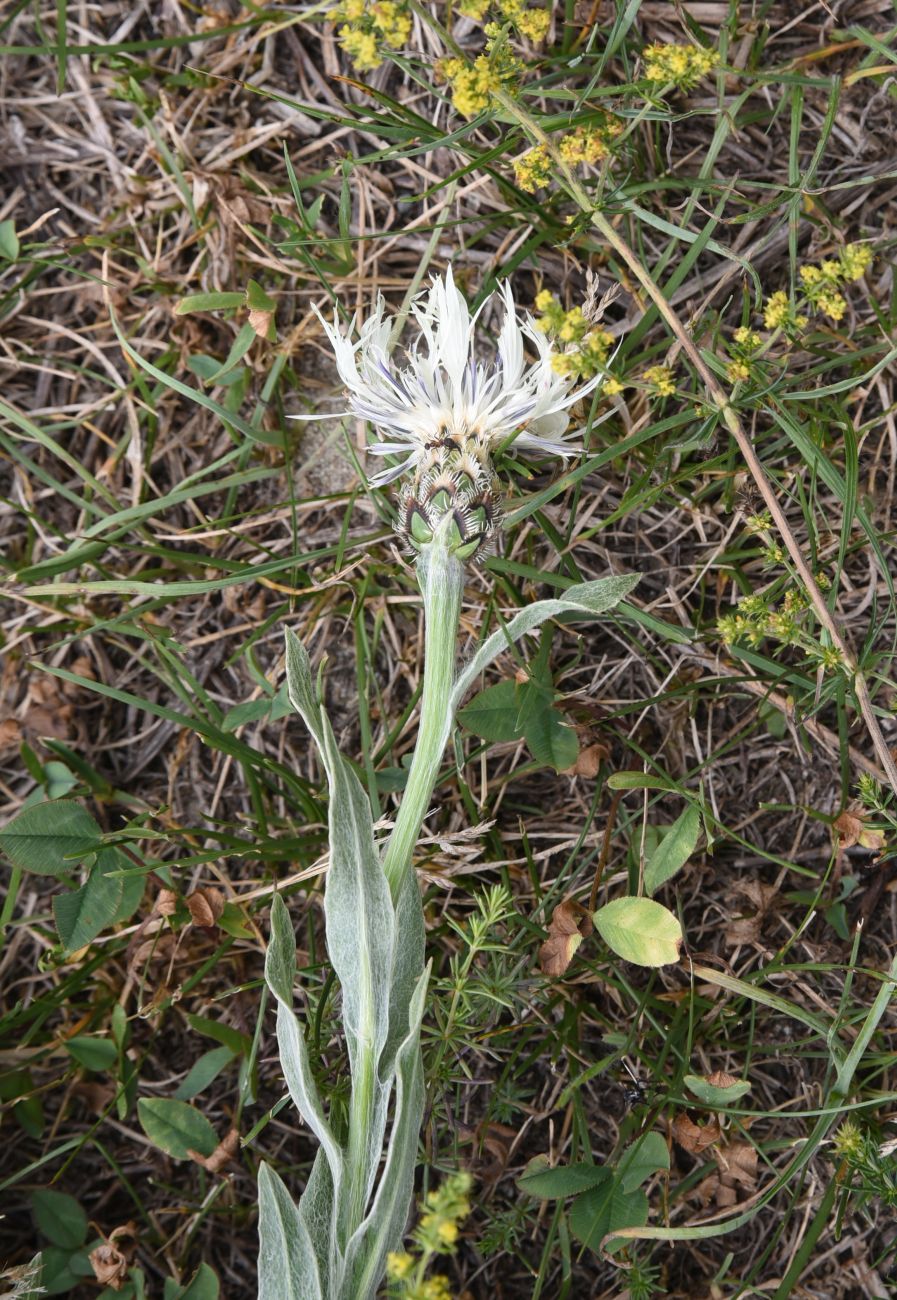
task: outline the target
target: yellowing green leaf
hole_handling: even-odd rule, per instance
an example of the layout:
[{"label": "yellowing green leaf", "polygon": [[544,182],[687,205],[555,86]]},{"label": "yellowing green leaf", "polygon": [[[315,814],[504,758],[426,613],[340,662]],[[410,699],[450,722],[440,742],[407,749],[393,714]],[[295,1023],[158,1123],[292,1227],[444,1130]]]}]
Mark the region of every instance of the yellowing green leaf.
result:
[{"label": "yellowing green leaf", "polygon": [[683,935],[678,920],[669,910],[653,900],[645,898],[628,897],[615,900],[596,911],[593,918],[597,931],[615,954],[640,966],[657,967],[678,962]]}]

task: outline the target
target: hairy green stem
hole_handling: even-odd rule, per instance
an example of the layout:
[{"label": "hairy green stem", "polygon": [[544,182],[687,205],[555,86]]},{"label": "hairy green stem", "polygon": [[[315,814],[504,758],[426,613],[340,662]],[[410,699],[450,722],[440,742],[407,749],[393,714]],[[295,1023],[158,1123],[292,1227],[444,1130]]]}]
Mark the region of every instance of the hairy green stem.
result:
[{"label": "hairy green stem", "polygon": [[431,799],[451,724],[451,698],[455,669],[457,640],[464,583],[464,567],[438,535],[432,543],[422,548],[417,564],[418,579],[424,602],[425,632],[424,673],[419,731],[405,790],[384,857],[383,870],[395,901],[404,875],[411,867],[413,851]]}]

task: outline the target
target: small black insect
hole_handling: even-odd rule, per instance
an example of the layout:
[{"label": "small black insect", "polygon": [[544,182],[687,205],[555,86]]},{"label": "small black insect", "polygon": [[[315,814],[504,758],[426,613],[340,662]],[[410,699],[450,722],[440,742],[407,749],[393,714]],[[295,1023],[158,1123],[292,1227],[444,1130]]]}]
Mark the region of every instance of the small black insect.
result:
[{"label": "small black insect", "polygon": [[625,1059],[622,1063],[632,1082],[625,1084],[621,1083],[624,1101],[629,1109],[636,1105],[645,1104],[648,1099],[648,1092],[645,1086],[637,1077]]}]

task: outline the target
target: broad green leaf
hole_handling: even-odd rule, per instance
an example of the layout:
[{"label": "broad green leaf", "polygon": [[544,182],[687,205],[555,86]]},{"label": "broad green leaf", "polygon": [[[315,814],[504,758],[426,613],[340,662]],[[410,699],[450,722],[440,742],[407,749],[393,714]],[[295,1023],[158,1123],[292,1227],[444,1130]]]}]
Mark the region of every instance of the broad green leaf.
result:
[{"label": "broad green leaf", "polygon": [[384,1083],[392,1077],[396,1052],[405,1040],[409,1031],[409,1009],[413,1006],[415,993],[425,962],[425,947],[426,937],[421,892],[415,871],[405,873],[395,904],[396,932],[402,941],[395,943],[393,964],[390,979],[389,1031],[379,1062],[379,1075]]},{"label": "broad green leaf", "polygon": [[260,1165],[258,1178],[259,1212],[258,1300],[323,1300],[320,1272],[308,1228],[281,1179],[265,1162]]},{"label": "broad green leaf", "polygon": [[547,1200],[564,1198],[600,1185],[612,1177],[612,1172],[607,1166],[590,1163],[551,1167],[547,1155],[538,1155],[529,1161],[523,1173],[517,1180],[518,1187],[532,1196]]},{"label": "broad green leaf", "polygon": [[158,1147],[176,1159],[190,1159],[189,1151],[193,1150],[204,1156],[211,1156],[218,1144],[217,1134],[209,1120],[198,1110],[182,1101],[162,1098],[141,1098],[138,1102],[138,1117],[141,1125],[148,1138]]},{"label": "broad green leaf", "polygon": [[75,1251],[50,1245],[41,1252],[41,1295],[51,1296],[68,1294],[84,1280],[83,1265],[85,1264],[92,1275],[86,1251]]},{"label": "broad green leaf", "polygon": [[114,1069],[118,1060],[118,1049],[111,1039],[89,1036],[77,1036],[66,1041],[65,1046],[70,1055],[83,1067],[94,1072],[107,1072]]},{"label": "broad green leaf", "polygon": [[128,869],[128,874],[120,877],[122,885],[122,895],[120,903],[110,924],[114,925],[128,922],[141,904],[146,886],[146,873],[134,872],[134,863],[116,849],[111,849],[110,853],[114,854],[118,862],[116,870]]},{"label": "broad green leaf", "polygon": [[271,710],[272,701],[270,697],[265,696],[258,699],[246,701],[229,709],[222,720],[222,729],[226,732],[232,732],[249,723],[267,717]]},{"label": "broad green leaf", "polygon": [[667,909],[649,898],[625,897],[610,902],[594,913],[593,920],[597,931],[615,954],[640,966],[654,967],[676,963],[679,959],[679,951],[683,936],[678,919]]},{"label": "broad green leaf", "polygon": [[77,1250],[87,1241],[89,1219],[79,1203],[73,1196],[51,1189],[40,1189],[32,1193],[30,1198],[36,1224],[41,1234],[53,1245],[69,1251]]},{"label": "broad green leaf", "polygon": [[610,788],[616,790],[645,789],[654,789],[679,792],[679,787],[670,779],[643,773],[628,771],[624,771],[609,775],[607,783]]},{"label": "broad green leaf", "polygon": [[220,1292],[220,1285],[217,1275],[211,1267],[203,1262],[189,1283],[183,1288],[177,1287],[172,1294],[173,1300],[218,1300]]},{"label": "broad green leaf", "polygon": [[535,760],[543,766],[554,768],[559,773],[575,765],[579,752],[579,745],[575,730],[565,720],[563,715],[548,702],[548,697],[540,691],[540,703],[528,714],[525,725],[525,736],[527,744]]},{"label": "broad green leaf", "polygon": [[512,680],[507,680],[488,687],[476,695],[458,714],[458,719],[464,727],[478,737],[494,743],[498,743],[520,739],[521,733],[518,724],[520,709],[517,683]]},{"label": "broad green leaf", "polygon": [[669,1170],[670,1165],[669,1151],[665,1139],[659,1132],[651,1131],[624,1150],[616,1169],[616,1175],[625,1193],[633,1191],[652,1174],[661,1170]]},{"label": "broad green leaf", "polygon": [[0,222],[0,257],[13,262],[18,258],[20,251],[20,242],[16,233],[14,220],[7,219]]},{"label": "broad green leaf", "polygon": [[70,800],[56,800],[35,804],[24,809],[0,830],[0,847],[16,867],[38,874],[59,875],[73,872],[78,861],[99,848],[102,836],[101,829],[92,816],[79,804]]},{"label": "broad green leaf", "polygon": [[276,308],[276,302],[262,288],[256,281],[249,279],[246,294],[247,304],[251,310],[258,311],[273,312]]},{"label": "broad green leaf", "polygon": [[252,1042],[250,1036],[222,1022],[191,1013],[186,1013],[185,1017],[190,1027],[198,1033],[215,1041],[229,1048],[234,1055],[250,1053]]},{"label": "broad green leaf", "polygon": [[102,850],[98,855],[85,884],[77,890],[58,895],[53,900],[53,910],[59,937],[67,952],[75,952],[86,946],[114,921],[120,909],[124,891],[123,878],[105,874],[117,862],[114,850]]},{"label": "broad green leaf", "polygon": [[174,1094],[176,1100],[189,1101],[206,1089],[229,1063],[235,1059],[235,1054],[229,1047],[219,1046],[204,1053],[194,1064]]},{"label": "broad green leaf", "polygon": [[175,315],[182,315],[194,312],[205,312],[224,309],[232,309],[246,305],[246,293],[232,291],[230,292],[218,292],[190,295],[179,300],[175,307]]},{"label": "broad green leaf", "polygon": [[751,1085],[748,1081],[740,1080],[726,1086],[712,1083],[705,1077],[687,1074],[683,1081],[686,1087],[702,1102],[710,1106],[728,1106],[734,1104],[751,1091]]},{"label": "broad green leaf", "polygon": [[690,804],[669,828],[660,828],[662,837],[646,863],[644,880],[646,892],[651,895],[682,868],[694,852],[700,832],[700,813],[696,806]]},{"label": "broad green leaf", "polygon": [[[587,1247],[597,1253],[601,1251],[603,1241],[607,1234],[620,1228],[638,1226],[647,1223],[648,1203],[645,1194],[638,1190],[626,1192],[617,1178],[609,1178],[606,1183],[580,1195],[570,1209],[570,1228],[573,1235]],[[615,1243],[610,1243],[605,1249],[613,1250]]]}]

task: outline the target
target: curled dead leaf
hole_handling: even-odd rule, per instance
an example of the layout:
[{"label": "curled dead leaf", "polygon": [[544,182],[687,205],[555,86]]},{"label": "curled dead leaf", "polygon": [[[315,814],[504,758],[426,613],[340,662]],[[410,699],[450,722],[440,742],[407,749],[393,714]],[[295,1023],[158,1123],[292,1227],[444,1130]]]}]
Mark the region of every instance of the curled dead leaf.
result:
[{"label": "curled dead leaf", "polygon": [[508,1126],[496,1123],[483,1123],[475,1129],[464,1128],[458,1133],[461,1144],[468,1143],[475,1145],[475,1153],[469,1166],[475,1174],[477,1185],[491,1186],[498,1182],[506,1172],[515,1140],[519,1137],[519,1130]]},{"label": "curled dead leaf", "polygon": [[185,901],[190,913],[193,924],[199,928],[214,929],[224,910],[224,898],[222,892],[213,887],[201,887],[186,897]]},{"label": "curled dead leaf", "polygon": [[129,1222],[113,1230],[107,1239],[93,1250],[88,1257],[96,1280],[99,1284],[115,1291],[121,1290],[127,1275],[129,1264],[128,1255],[115,1244],[124,1237],[134,1237],[136,1233],[134,1222]]},{"label": "curled dead leaf", "polygon": [[11,716],[0,720],[0,754],[18,749],[22,739],[22,730],[18,722]]},{"label": "curled dead leaf", "polygon": [[737,1139],[714,1151],[714,1155],[719,1168],[719,1185],[716,1192],[716,1199],[720,1209],[734,1206],[746,1198],[743,1193],[751,1193],[756,1185],[757,1171],[757,1151],[750,1143]]},{"label": "curled dead leaf", "polygon": [[610,752],[608,747],[597,743],[593,743],[581,748],[576,761],[571,770],[572,774],[589,779],[595,778],[599,772],[602,762],[608,758]]},{"label": "curled dead leaf", "polygon": [[95,1081],[80,1081],[72,1084],[72,1093],[83,1101],[88,1110],[96,1116],[102,1116],[115,1099],[117,1089],[115,1085],[102,1083]]},{"label": "curled dead leaf", "polygon": [[158,915],[166,917],[173,915],[177,908],[178,897],[175,892],[166,888],[159,890],[154,906],[154,910]]},{"label": "curled dead leaf", "polygon": [[718,1119],[714,1118],[704,1125],[699,1125],[693,1122],[683,1111],[676,1115],[672,1123],[672,1134],[675,1141],[685,1150],[691,1154],[698,1155],[718,1141],[721,1135],[720,1125]]},{"label": "curled dead leaf", "polygon": [[879,830],[867,826],[862,809],[853,806],[840,814],[833,824],[839,852],[857,845],[871,851],[879,852],[883,849],[885,842],[884,834]]},{"label": "curled dead leaf", "polygon": [[217,1173],[233,1159],[239,1147],[240,1135],[238,1130],[232,1128],[211,1154],[207,1157],[192,1149],[188,1149],[188,1155],[210,1173]]},{"label": "curled dead leaf", "polygon": [[273,312],[266,310],[260,310],[250,309],[248,318],[250,325],[257,336],[264,339],[271,339],[272,332]]},{"label": "curled dead leaf", "polygon": [[548,927],[548,939],[540,946],[539,959],[542,972],[549,977],[556,977],[564,974],[582,941],[592,933],[593,927],[592,920],[587,908],[570,897],[561,901],[555,909]]},{"label": "curled dead leaf", "polygon": [[741,1080],[724,1071],[719,1070],[713,1072],[707,1076],[707,1083],[715,1087],[722,1088],[729,1088],[741,1082]]}]

